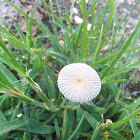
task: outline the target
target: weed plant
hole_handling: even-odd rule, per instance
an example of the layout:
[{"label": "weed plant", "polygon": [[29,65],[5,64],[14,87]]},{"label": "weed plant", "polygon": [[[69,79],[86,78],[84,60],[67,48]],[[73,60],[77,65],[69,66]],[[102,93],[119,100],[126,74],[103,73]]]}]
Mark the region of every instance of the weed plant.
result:
[{"label": "weed plant", "polygon": [[[124,88],[128,81],[132,80],[131,74],[130,76],[128,71],[136,69],[140,66],[139,59],[139,53],[140,46],[137,45],[137,41],[140,34],[140,20],[131,35],[127,36],[124,32],[124,27],[123,25],[126,18],[137,5],[139,1],[128,12],[121,21],[118,20],[118,16],[116,11],[120,1],[107,0],[103,9],[98,8],[95,14],[95,5],[100,0],[93,0],[93,3],[89,9],[87,9],[85,1],[81,0],[79,4],[82,13],[83,23],[79,25],[74,29],[72,23],[72,15],[73,11],[67,12],[66,17],[62,18],[59,6],[57,0],[56,3],[58,8],[59,18],[53,11],[52,1],[50,0],[50,6],[43,0],[47,12],[49,16],[52,29],[48,28],[41,20],[35,21],[33,18],[35,11],[38,5],[39,0],[36,3],[31,17],[13,4],[9,0],[5,0],[23,15],[26,19],[27,31],[25,35],[21,30],[17,22],[14,25],[19,36],[16,36],[4,23],[0,25],[0,109],[0,140],[56,140],[80,140],[84,139],[99,140],[111,140],[138,140],[140,137],[140,132],[139,128],[140,120],[139,116],[140,110],[139,106],[140,100],[140,96],[135,99],[131,97],[132,93],[128,95],[124,94]],[[91,102],[78,104],[66,100],[58,90],[57,81],[58,74],[62,67],[70,63],[76,63],[78,62],[88,64],[96,70],[101,77],[102,87],[100,94]],[[33,37],[31,28],[34,23],[41,32],[41,34]],[[90,31],[86,31],[90,13],[92,16],[92,25]],[[59,43],[59,38],[58,29],[62,31],[62,36],[64,43],[63,47]],[[48,40],[51,44],[43,44],[42,39]],[[73,10],[74,2],[73,0],[71,9]]]}]

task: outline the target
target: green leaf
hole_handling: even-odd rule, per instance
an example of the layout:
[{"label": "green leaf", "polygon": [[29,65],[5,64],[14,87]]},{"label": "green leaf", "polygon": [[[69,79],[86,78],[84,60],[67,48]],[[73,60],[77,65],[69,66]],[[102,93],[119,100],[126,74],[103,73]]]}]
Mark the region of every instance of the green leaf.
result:
[{"label": "green leaf", "polygon": [[110,128],[110,129],[118,127],[127,122],[131,119],[136,115],[139,113],[140,113],[140,108],[139,108],[133,112],[129,115],[123,119],[112,124],[107,127]]},{"label": "green leaf", "polygon": [[8,57],[9,57],[11,61],[16,68],[19,73],[23,75],[27,75],[26,74],[23,70],[19,64],[16,60],[14,56],[10,53],[8,49],[4,43],[0,35],[0,46]]},{"label": "green leaf", "polygon": [[71,32],[72,40],[74,45],[74,36],[72,26],[70,18],[67,10],[66,11],[66,12],[69,24]]},{"label": "green leaf", "polygon": [[[136,100],[132,102],[129,106],[130,110],[132,110],[132,111],[136,109],[139,105],[140,101],[140,97],[136,99],[134,99]],[[119,120],[126,116],[127,114],[125,109],[121,114],[118,120]],[[123,99],[123,98],[122,97],[122,99]]]},{"label": "green leaf", "polygon": [[0,28],[4,33],[1,35],[5,38],[7,38],[8,42],[9,42],[16,45],[17,47],[24,48],[24,46],[23,42],[20,41],[17,37],[12,34],[10,30],[6,29],[5,30],[6,26],[4,29],[1,25]]},{"label": "green leaf", "polygon": [[[100,17],[98,18],[98,21],[96,22],[96,24],[95,24],[96,26],[95,26],[95,29],[94,29],[94,25],[92,25],[93,27],[92,27],[94,30],[91,31],[91,37],[93,38],[94,37],[96,36],[96,31],[98,33],[98,30],[100,28],[99,24],[101,24],[102,25],[103,24],[103,18],[105,15],[107,11],[107,7],[110,0],[107,0],[105,5],[100,15]],[[94,39],[91,39],[89,43],[89,46],[90,46],[90,50],[92,50],[92,48],[94,43]],[[94,18],[97,18],[98,14],[96,13],[96,14]],[[90,54],[94,53],[92,51],[91,52]],[[100,10],[100,9],[99,9]],[[100,12],[100,11],[99,12]],[[95,20],[95,19],[94,20]],[[95,22],[95,21],[94,21]],[[97,36],[98,36],[98,35]]]},{"label": "green leaf", "polygon": [[118,94],[118,88],[115,83],[108,83],[110,84],[106,84],[105,87],[107,87],[111,92],[112,90],[112,92],[116,98]]},{"label": "green leaf", "polygon": [[65,61],[70,59],[69,58],[68,56],[61,53],[59,53],[55,51],[51,48],[47,50],[47,54],[57,56],[63,58]]},{"label": "green leaf", "polygon": [[85,114],[85,117],[86,119],[92,127],[93,129],[94,130],[95,130],[95,126],[99,123],[98,122],[96,118],[93,117],[95,116],[93,116],[89,113],[88,112],[83,110],[83,109],[79,107],[78,109],[77,107],[77,116],[78,114],[77,119],[81,118],[82,114],[86,113]]},{"label": "green leaf", "polygon": [[114,72],[109,74],[109,75],[104,78],[104,80],[107,80],[116,76],[122,73],[128,72],[130,70],[135,68],[139,68],[140,64],[139,62],[135,62],[135,63],[127,65],[128,66],[125,66]]},{"label": "green leaf", "polygon": [[91,140],[96,140],[99,134],[101,126],[100,127],[99,122],[96,127],[95,125],[96,128],[94,132],[93,133]]},{"label": "green leaf", "polygon": [[89,106],[91,106],[94,111],[97,112],[103,112],[105,109],[101,107],[96,106],[93,102],[89,102]]},{"label": "green leaf", "polygon": [[62,139],[64,140],[68,140],[68,139],[73,131],[74,119],[74,111],[73,110],[65,109],[64,112],[63,122],[62,133]]},{"label": "green leaf", "polygon": [[12,130],[14,130],[26,125],[26,123],[22,120],[17,119],[9,122],[5,122],[0,124],[0,135],[2,135]]},{"label": "green leaf", "polygon": [[0,111],[0,124],[1,124],[5,122],[7,122],[6,118],[5,118],[3,113]]},{"label": "green leaf", "polygon": [[[0,93],[10,94],[10,90],[6,85],[1,82],[0,83]],[[12,94],[12,93],[11,92],[11,94]]]},{"label": "green leaf", "polygon": [[[129,120],[130,124],[131,127],[134,135],[135,136],[138,131],[139,131],[139,129],[134,118],[133,118]],[[128,115],[132,114],[131,113],[131,111],[127,109],[128,110],[126,110]]]},{"label": "green leaf", "polygon": [[110,73],[110,71],[114,65],[115,65],[122,56],[127,48],[128,48],[132,40],[139,29],[140,25],[140,19],[135,29],[127,41],[121,49],[119,53],[113,60],[111,63],[111,65],[105,69],[101,77],[102,80],[108,73],[109,71]]},{"label": "green leaf", "polygon": [[74,50],[74,47],[67,32],[65,31],[64,30],[63,35],[65,42],[65,46],[66,44],[68,49],[69,48],[71,55],[71,56],[73,60],[73,62],[77,62],[76,54]]},{"label": "green leaf", "polygon": [[110,12],[109,21],[106,32],[105,34],[102,42],[98,52],[100,52],[103,47],[104,43],[106,40],[108,33],[109,33],[112,22],[113,16],[113,0],[110,0]]},{"label": "green leaf", "polygon": [[140,136],[140,130],[139,130],[132,140],[139,140]]},{"label": "green leaf", "polygon": [[96,57],[97,53],[100,43],[102,37],[103,29],[103,23],[102,25],[100,35],[98,41],[94,54],[94,55],[91,66],[92,66]]},{"label": "green leaf", "polygon": [[56,129],[52,126],[45,125],[44,123],[39,123],[38,120],[36,120],[32,118],[29,120],[29,130],[31,133],[44,134],[52,134],[55,130]]},{"label": "green leaf", "polygon": [[44,75],[46,79],[47,84],[46,82],[47,85],[47,89],[49,98],[54,99],[56,99],[57,95],[56,94],[56,90],[55,85],[48,72],[46,65],[45,64],[47,63],[44,62]]},{"label": "green leaf", "polygon": [[54,45],[53,46],[55,50],[55,51],[60,52],[62,53],[63,51],[63,49],[61,45],[60,45],[55,37],[50,31],[47,26],[45,26],[43,22],[39,20],[39,22],[42,27],[46,33],[50,38],[50,39]]},{"label": "green leaf", "polygon": [[86,4],[85,0],[82,0],[81,3],[81,9],[83,17],[83,30],[82,41],[81,54],[82,58],[84,58],[86,56],[87,52],[86,53],[87,39],[87,21],[88,21],[86,8]]},{"label": "green leaf", "polygon": [[121,20],[116,29],[117,30],[121,27],[123,23],[126,19],[132,12],[137,6],[139,4],[139,0],[132,6],[132,8],[131,9],[127,11],[125,15]]},{"label": "green leaf", "polygon": [[116,139],[121,140],[127,140],[125,137],[118,132],[113,129],[111,129],[110,133],[109,131],[109,136],[113,138],[114,140],[118,140]]},{"label": "green leaf", "polygon": [[79,129],[85,117],[85,112],[82,116],[82,117],[76,128],[73,132],[72,135],[67,139],[69,140],[73,140],[71,139],[75,136]]},{"label": "green leaf", "polygon": [[[108,55],[101,58],[94,62],[93,65],[94,66],[103,62],[106,60],[110,59],[110,56],[112,58],[118,55],[120,53],[118,52],[114,53],[112,55]],[[125,53],[128,52],[130,52],[135,50],[140,49],[140,47],[134,47],[132,48],[131,48],[125,51]]]},{"label": "green leaf", "polygon": [[117,112],[118,108],[118,103],[115,103],[109,111],[107,111],[106,116],[106,118],[110,118]]},{"label": "green leaf", "polygon": [[26,40],[25,36],[19,27],[15,22],[14,24],[16,29],[19,35],[24,43],[25,44],[26,44]]},{"label": "green leaf", "polygon": [[[0,73],[1,77],[0,78],[2,78],[4,80],[5,84],[7,84],[10,88],[12,84],[13,85],[19,89],[22,90],[22,87],[19,81],[18,80],[6,67],[0,62]],[[1,75],[2,73],[3,75],[4,76]],[[8,84],[9,83],[11,84]]]},{"label": "green leaf", "polygon": [[86,119],[92,127],[94,131],[96,124],[97,126],[98,122],[90,113],[86,112],[85,117]]},{"label": "green leaf", "polygon": [[127,81],[127,79],[118,79],[120,80],[116,80],[105,82],[101,83],[103,84],[116,83],[118,82],[119,83]]},{"label": "green leaf", "polygon": [[51,15],[52,13],[53,15],[56,19],[57,21],[61,23],[59,19],[51,8],[46,2],[45,0],[42,0],[45,5],[45,8],[50,10],[51,11]]},{"label": "green leaf", "polygon": [[133,101],[133,102],[128,106],[134,110],[139,106],[140,102],[140,97],[139,97]]},{"label": "green leaf", "polygon": [[57,137],[57,139],[60,139],[60,127],[59,129],[57,118],[55,116],[54,121],[55,129]]}]

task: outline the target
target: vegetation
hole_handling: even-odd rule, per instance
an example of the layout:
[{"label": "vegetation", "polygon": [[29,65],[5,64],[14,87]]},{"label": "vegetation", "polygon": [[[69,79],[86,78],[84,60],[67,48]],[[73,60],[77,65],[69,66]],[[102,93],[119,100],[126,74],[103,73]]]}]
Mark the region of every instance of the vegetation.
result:
[{"label": "vegetation", "polygon": [[[60,10],[58,10],[59,14],[58,18],[53,11],[52,5],[49,7],[45,0],[43,2],[50,18],[52,29],[48,28],[43,22],[39,20],[37,21],[33,20],[34,13],[37,7],[39,0],[37,1],[31,16],[30,17],[20,9],[14,5],[9,0],[5,0],[26,17],[27,31],[25,35],[21,30],[17,22],[14,25],[18,33],[17,37],[10,29],[6,27],[4,23],[0,27],[0,110],[0,139],[17,140],[43,140],[59,139],[57,140],[87,139],[98,140],[103,139],[107,140],[111,139],[116,140],[127,140],[129,139],[138,140],[140,136],[140,130],[138,129],[140,122],[139,114],[140,110],[139,105],[140,101],[140,97],[135,99],[131,97],[132,93],[128,95],[124,94],[125,84],[133,78],[129,75],[129,71],[137,68],[140,66],[139,59],[139,52],[140,46],[137,45],[137,41],[140,31],[140,19],[135,29],[129,37],[124,34],[124,28],[122,25],[127,17],[138,3],[131,9],[121,21],[118,21],[118,15],[115,13],[119,2],[113,3],[113,0],[108,0],[102,10],[99,7],[95,15],[95,4],[100,0],[93,0],[92,6],[87,10],[85,0],[79,2],[83,18],[83,23],[79,25],[74,29],[72,23],[72,10],[70,11],[70,15],[66,10],[67,16],[62,19]],[[88,64],[96,70],[101,77],[102,85],[102,89],[99,95],[91,102],[78,104],[66,100],[58,90],[57,81],[58,74],[61,68],[69,63],[76,63],[78,62]],[[32,24],[35,24],[42,33],[36,36],[32,36]],[[87,31],[87,27],[89,14],[92,14],[92,25],[90,31]],[[62,31],[64,44],[62,47],[59,43],[59,37],[58,30]],[[42,39],[49,40],[49,44],[43,44]],[[67,21],[68,24],[63,24]],[[57,6],[59,6],[56,0]],[[72,9],[74,4],[72,3]]]}]

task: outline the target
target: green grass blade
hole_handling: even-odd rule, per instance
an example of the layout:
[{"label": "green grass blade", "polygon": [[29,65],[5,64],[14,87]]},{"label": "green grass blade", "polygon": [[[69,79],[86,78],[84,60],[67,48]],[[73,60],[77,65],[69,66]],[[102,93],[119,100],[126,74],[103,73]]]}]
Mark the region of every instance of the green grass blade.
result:
[{"label": "green grass blade", "polygon": [[139,68],[140,67],[140,63],[138,62],[125,66],[114,72],[109,74],[109,75],[104,78],[104,80],[107,80],[116,76],[122,73],[124,73],[130,70],[135,68]]},{"label": "green grass blade", "polygon": [[72,21],[72,17],[73,11],[75,0],[72,0],[70,11],[70,21]]},{"label": "green grass blade", "polygon": [[[2,73],[4,77],[1,76],[0,79],[2,78],[7,85],[9,85],[7,86],[13,85],[21,90],[22,90],[22,86],[21,85],[17,79],[5,66],[0,62],[0,75]],[[4,79],[5,79],[6,80],[4,80]],[[9,83],[11,84],[8,84]]]},{"label": "green grass blade", "polygon": [[[112,58],[118,55],[120,53],[118,52],[114,53],[113,54],[109,56],[110,55],[104,56],[106,57],[101,58],[98,60],[94,62],[93,66],[96,66],[97,64],[101,64],[100,63],[105,61],[106,60],[110,59],[110,57]],[[129,52],[140,49],[139,45],[138,47],[134,47],[129,49],[124,52],[125,53]]]},{"label": "green grass blade", "polygon": [[[83,22],[80,26],[79,24],[79,29],[77,26],[78,30],[78,34],[76,35],[77,37],[75,39],[74,47],[77,48],[80,37],[83,27]],[[77,51],[77,50],[76,49],[76,51]]]},{"label": "green grass blade", "polygon": [[47,83],[47,87],[48,95],[50,99],[56,99],[57,95],[56,94],[56,89],[54,83],[49,74],[48,71],[46,62],[43,62],[44,64],[43,68],[44,66],[44,72],[46,76],[45,77]]},{"label": "green grass blade", "polygon": [[67,19],[68,17],[68,22],[70,27],[71,33],[73,43],[74,45],[74,36],[72,26],[70,18],[67,10],[66,9]]},{"label": "green grass blade", "polygon": [[121,20],[118,25],[116,29],[117,30],[118,30],[126,19],[132,12],[137,6],[139,4],[140,0],[138,0],[134,5],[126,14]]},{"label": "green grass blade", "polygon": [[87,52],[86,53],[87,41],[87,20],[88,18],[87,17],[86,4],[85,0],[83,0],[81,1],[82,7],[82,9],[81,9],[83,17],[83,30],[82,41],[81,54],[82,58],[84,58],[86,56]]},{"label": "green grass blade", "polygon": [[136,115],[139,113],[140,113],[140,108],[139,108],[133,112],[129,115],[123,119],[112,124],[107,127],[111,129],[118,127],[127,122],[131,119]]},{"label": "green grass blade", "polygon": [[96,57],[97,53],[100,43],[102,37],[103,29],[103,23],[102,25],[100,35],[98,41],[94,54],[94,55],[91,66],[92,66]]},{"label": "green grass blade", "polygon": [[21,127],[26,125],[26,123],[22,120],[17,119],[9,122],[7,122],[0,124],[0,129],[1,135],[2,135],[12,130],[14,130]]},{"label": "green grass blade", "polygon": [[138,140],[140,137],[140,129],[135,136],[134,136],[132,140]]},{"label": "green grass blade", "polygon": [[[100,28],[99,23],[102,24],[104,23],[101,22],[103,18],[103,15],[104,17],[107,10],[107,7],[110,0],[107,0],[107,1],[104,7],[98,20],[96,23],[95,29],[93,28],[94,29],[91,33],[91,36],[92,38],[95,37],[95,33],[98,32],[98,31],[99,26]],[[89,43],[90,49],[91,51],[94,43],[94,39],[91,39]],[[92,20],[93,20],[93,19],[92,18]],[[95,19],[94,18],[94,20],[95,20]],[[95,21],[94,22],[95,24]],[[93,25],[92,24],[92,26],[93,26]]]},{"label": "green grass blade", "polygon": [[97,126],[100,124],[98,123],[94,132],[93,133],[91,140],[96,140],[98,135],[99,135],[100,130],[101,126]]},{"label": "green grass blade", "polygon": [[91,125],[94,130],[95,128],[95,127],[98,123],[98,122],[90,113],[86,112],[85,117],[89,123]]},{"label": "green grass blade", "polygon": [[[24,48],[24,43],[22,42],[16,37],[12,34],[10,30],[8,30],[4,29],[1,25],[0,28],[4,33],[5,34],[1,34],[0,32],[1,36],[2,36],[6,38],[7,38],[8,42],[15,44],[16,46],[20,48]],[[5,26],[5,28],[6,28],[6,27]]]},{"label": "green grass blade", "polygon": [[55,130],[56,129],[52,126],[46,125],[43,123],[37,122],[39,121],[33,118],[32,117],[29,121],[29,130],[31,133],[42,134],[52,134]]},{"label": "green grass blade", "polygon": [[7,122],[7,120],[4,116],[4,115],[0,110],[0,124],[5,123],[3,122]]},{"label": "green grass blade", "polygon": [[113,16],[113,0],[110,0],[110,14],[109,21],[106,32],[105,34],[102,42],[98,52],[100,52],[103,47],[104,43],[106,40],[107,36],[109,32],[110,27],[111,27]]},{"label": "green grass blade", "polygon": [[114,59],[111,64],[109,68],[108,66],[103,73],[101,77],[102,80],[108,73],[112,68],[118,61],[124,53],[125,51],[129,46],[133,38],[139,29],[140,25],[140,19],[138,23],[138,24],[135,29],[131,35],[128,40],[121,49],[119,53]]},{"label": "green grass blade", "polygon": [[61,45],[60,45],[55,37],[50,31],[47,26],[45,26],[43,22],[39,20],[40,25],[41,25],[44,30],[43,33],[45,31],[48,35],[50,38],[50,39],[54,45],[54,47],[53,45],[54,49],[58,52],[61,52],[62,54],[63,50],[63,49]]},{"label": "green grass blade", "polygon": [[64,112],[63,120],[62,133],[62,139],[64,140],[68,140],[68,139],[73,131],[74,117],[74,111],[73,110],[65,109]]},{"label": "green grass blade", "polygon": [[15,108],[11,118],[11,121],[15,119],[17,115],[20,108],[20,106],[22,102],[20,99],[16,107]]},{"label": "green grass blade", "polygon": [[[93,4],[92,15],[92,25],[90,31],[90,35],[91,35],[94,29],[95,19],[95,8],[96,0],[93,0]],[[88,15],[89,15],[89,14],[88,13]]]},{"label": "green grass blade", "polygon": [[13,63],[17,68],[18,70],[19,68],[19,72],[24,75],[25,75],[25,73],[22,69],[20,65],[18,63],[15,58],[9,51],[3,41],[0,35],[0,46],[4,51],[9,58],[10,58]]},{"label": "green grass blade", "polygon": [[[32,23],[34,22],[33,19],[35,12],[37,8],[38,4],[40,0],[37,0],[33,9],[31,16],[29,27],[29,33],[30,41],[32,40]],[[30,42],[30,43],[31,43],[32,42]]]},{"label": "green grass blade", "polygon": [[56,19],[57,21],[61,23],[59,19],[55,14],[48,4],[47,4],[45,0],[42,0],[45,5],[46,9],[48,8],[50,11],[52,15],[53,13],[53,15]]},{"label": "green grass blade", "polygon": [[31,47],[31,36],[30,31],[29,20],[27,16],[26,17],[26,26],[27,30],[26,37],[26,45],[27,51],[31,53],[31,49],[30,51]]},{"label": "green grass blade", "polygon": [[73,61],[71,62],[77,62],[76,53],[75,53],[73,45],[71,41],[67,32],[64,32],[63,35],[65,42],[67,46],[67,49],[68,47],[71,54],[72,59]]},{"label": "green grass blade", "polygon": [[[53,14],[51,16],[49,16],[49,19],[52,20],[51,25],[52,26],[52,29],[57,42],[58,40],[57,28],[55,23],[55,18]],[[58,4],[58,0],[55,0],[56,1],[56,5],[58,9],[58,12],[60,17],[60,20],[62,25],[62,18],[61,17],[60,9]],[[50,7],[53,10],[53,3],[52,0],[49,0],[50,3]],[[47,9],[47,11],[50,11]],[[50,13],[48,12],[48,13]]]},{"label": "green grass blade", "polygon": [[69,140],[73,140],[71,139],[75,136],[79,129],[85,117],[85,112],[82,116],[82,117],[76,128],[73,132],[72,135],[67,139]]},{"label": "green grass blade", "polygon": [[24,43],[25,44],[26,44],[26,40],[25,36],[17,24],[18,23],[14,23],[16,29],[19,35]]},{"label": "green grass blade", "polygon": [[55,116],[54,121],[55,129],[56,131],[57,139],[60,139],[60,127],[59,129],[57,118]]},{"label": "green grass blade", "polygon": [[[134,135],[135,136],[139,130],[139,129],[134,118],[133,118],[129,120],[130,124],[131,127]],[[128,115],[130,115],[132,112],[131,111],[127,109],[128,110],[126,110]]]},{"label": "green grass blade", "polygon": [[119,82],[119,83],[127,81],[127,79],[121,79],[117,80],[106,82],[101,83],[104,84],[115,83]]}]

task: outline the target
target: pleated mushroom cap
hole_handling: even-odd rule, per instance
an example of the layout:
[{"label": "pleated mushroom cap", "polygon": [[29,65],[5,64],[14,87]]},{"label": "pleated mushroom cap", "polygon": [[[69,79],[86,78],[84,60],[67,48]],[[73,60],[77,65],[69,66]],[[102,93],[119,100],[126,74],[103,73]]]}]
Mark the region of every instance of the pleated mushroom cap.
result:
[{"label": "pleated mushroom cap", "polygon": [[98,74],[93,68],[86,64],[82,63],[74,63],[67,65],[61,69],[61,70],[58,76],[58,87],[60,91],[64,96],[66,98],[71,101],[76,102],[81,102],[79,103],[87,102],[91,101],[93,99],[99,94],[101,87],[101,82],[100,78]]}]

